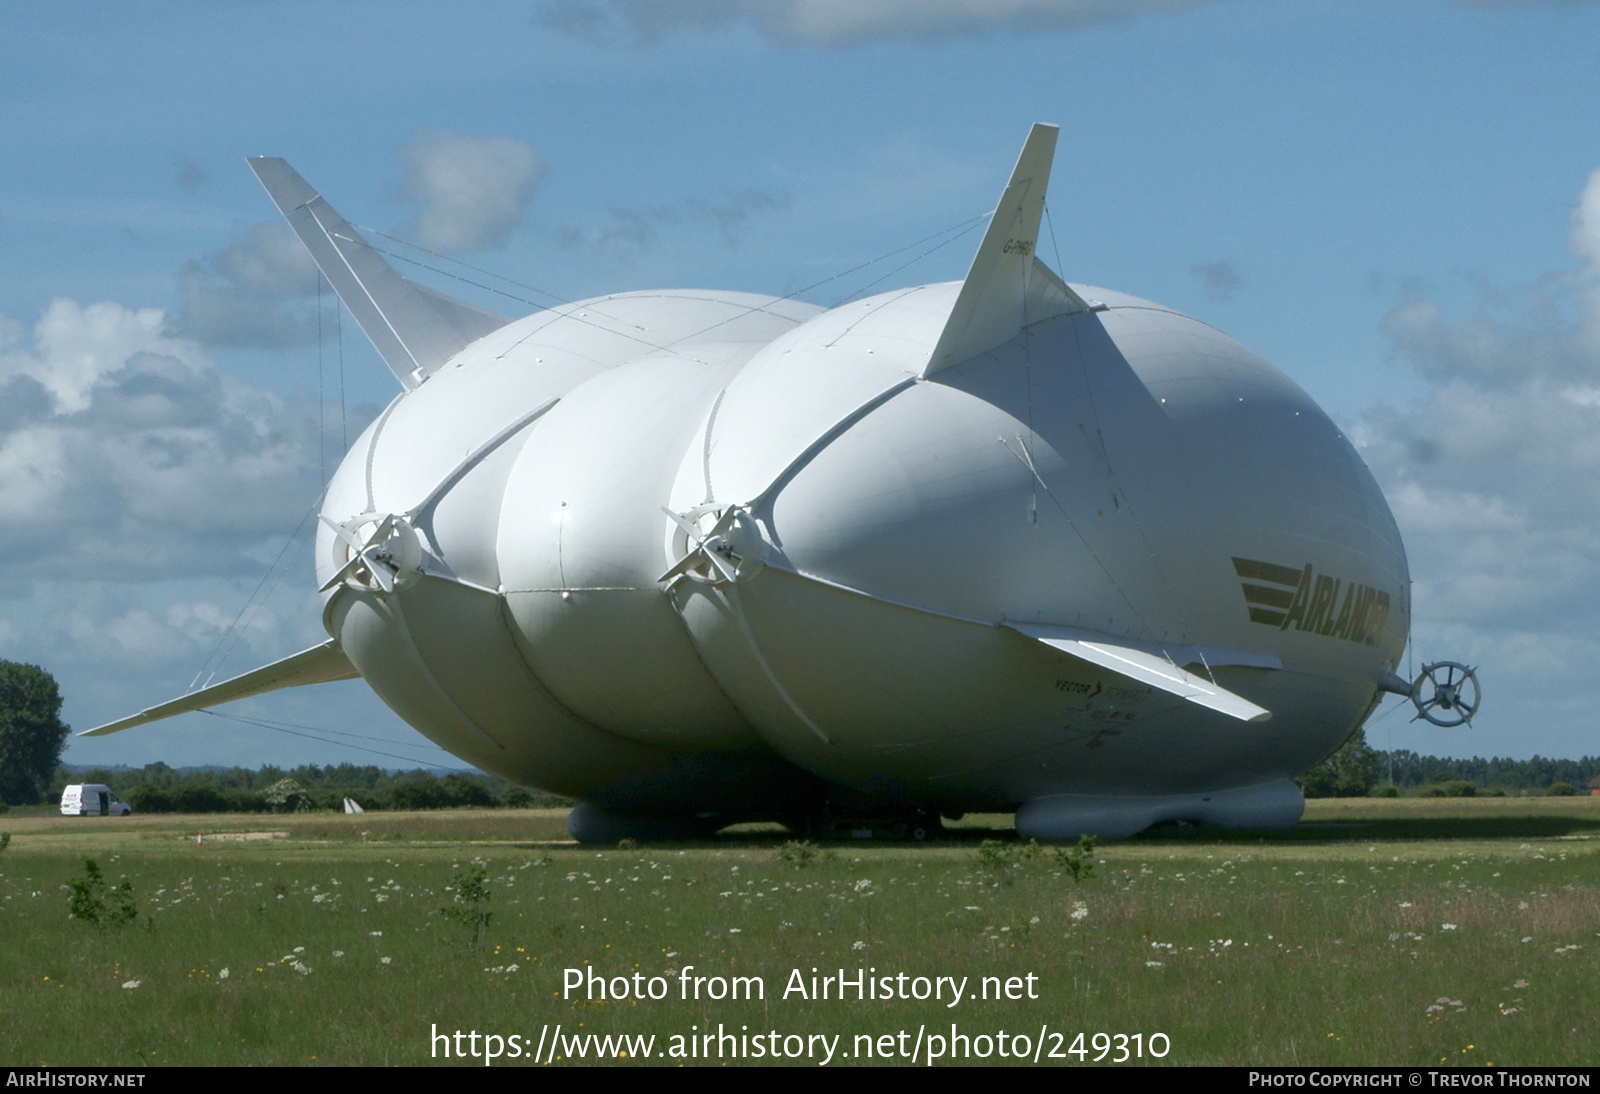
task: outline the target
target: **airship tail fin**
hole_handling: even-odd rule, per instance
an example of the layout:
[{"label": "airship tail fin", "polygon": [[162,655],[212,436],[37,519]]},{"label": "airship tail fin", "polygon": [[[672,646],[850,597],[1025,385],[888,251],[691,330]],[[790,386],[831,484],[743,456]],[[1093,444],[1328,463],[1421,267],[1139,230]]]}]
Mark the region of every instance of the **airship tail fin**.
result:
[{"label": "airship tail fin", "polygon": [[358,674],[334,639],[266,666],[145,710],[135,715],[85,731],[77,736],[102,736],[176,715],[199,710],[231,701],[285,688],[331,681],[355,678]]},{"label": "airship tail fin", "polygon": [[283,158],[257,157],[247,160],[252,169],[336,293],[404,387],[411,390],[461,348],[512,321],[507,317],[403,279]]},{"label": "airship tail fin", "polygon": [[926,378],[1016,338],[1024,326],[1057,316],[1090,310],[1091,306],[1035,256],[1046,192],[1059,129],[1055,125],[1035,124],[1031,131],[967,274],[950,316],[922,374]]}]

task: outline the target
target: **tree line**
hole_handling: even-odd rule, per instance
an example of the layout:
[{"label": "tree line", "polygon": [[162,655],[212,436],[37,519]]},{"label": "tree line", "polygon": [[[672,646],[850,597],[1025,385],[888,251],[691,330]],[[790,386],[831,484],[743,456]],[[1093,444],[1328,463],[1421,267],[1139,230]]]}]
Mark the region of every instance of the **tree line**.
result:
[{"label": "tree line", "polygon": [[460,808],[517,808],[569,806],[570,800],[522,787],[491,775],[463,772],[389,771],[373,765],[303,765],[285,770],[279,767],[175,769],[160,761],[141,768],[58,768],[50,788],[55,801],[68,783],[101,783],[112,787],[139,813],[243,813],[342,810],[347,797],[366,810],[419,810]]},{"label": "tree line", "polygon": [[1367,746],[1363,730],[1357,732],[1337,751],[1296,780],[1308,797],[1344,797],[1386,793],[1431,794],[1438,796],[1472,796],[1480,794],[1529,795],[1588,793],[1588,784],[1600,774],[1600,756],[1587,756],[1574,760],[1536,756],[1523,761],[1505,757],[1461,759],[1421,755],[1411,750],[1380,751]]}]

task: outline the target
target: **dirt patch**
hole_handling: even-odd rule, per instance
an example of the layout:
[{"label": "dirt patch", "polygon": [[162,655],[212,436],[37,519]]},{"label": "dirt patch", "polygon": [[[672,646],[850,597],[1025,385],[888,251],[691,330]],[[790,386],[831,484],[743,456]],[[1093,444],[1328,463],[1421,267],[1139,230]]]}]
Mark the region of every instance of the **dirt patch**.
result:
[{"label": "dirt patch", "polygon": [[[254,832],[222,832],[202,835],[206,842],[220,841],[245,841],[264,840],[276,838],[284,838],[290,834],[286,831],[256,831]],[[181,837],[186,840],[191,838],[186,835]]]}]

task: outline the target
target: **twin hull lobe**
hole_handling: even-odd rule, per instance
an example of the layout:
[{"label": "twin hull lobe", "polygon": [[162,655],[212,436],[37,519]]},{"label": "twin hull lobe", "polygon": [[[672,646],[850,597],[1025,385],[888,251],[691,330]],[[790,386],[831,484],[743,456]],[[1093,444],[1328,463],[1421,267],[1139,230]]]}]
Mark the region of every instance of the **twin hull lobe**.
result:
[{"label": "twin hull lobe", "polygon": [[[625,813],[728,818],[797,815],[835,784],[946,810],[1000,809],[1074,794],[1177,795],[1284,780],[1319,759],[1358,723],[1405,640],[1405,563],[1390,513],[1358,456],[1302,391],[1250,352],[1192,319],[1113,293],[1109,310],[1054,319],[927,382],[916,379],[958,285],[907,290],[821,313],[805,305],[737,294],[653,293],[606,298],[523,319],[475,343],[394,405],[355,445],[328,490],[324,516],[336,524],[363,514],[393,515],[417,532],[421,559],[391,591],[362,580],[360,565],[328,590],[325,621],[359,671],[393,709],[436,743],[489,771]],[[1282,662],[1206,666],[1215,682],[1272,711],[1271,722],[1247,724],[1067,657],[1000,624],[1054,624],[1135,642],[1257,652]],[[1265,580],[1246,582],[1239,558],[1286,573],[1301,565],[1388,598],[1384,624],[1368,643],[1261,625]],[[320,582],[351,566],[352,545],[325,526],[318,548]],[[483,445],[546,403],[551,406],[487,453]]]}]

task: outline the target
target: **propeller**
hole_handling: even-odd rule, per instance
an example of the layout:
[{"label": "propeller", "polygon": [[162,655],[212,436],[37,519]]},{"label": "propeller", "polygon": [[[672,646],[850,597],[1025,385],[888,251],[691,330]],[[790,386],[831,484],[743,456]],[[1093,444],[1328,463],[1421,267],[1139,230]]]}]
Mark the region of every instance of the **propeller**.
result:
[{"label": "propeller", "polygon": [[[417,524],[465,475],[516,434],[556,405],[560,398],[551,398],[509,423],[463,458],[415,506],[400,514],[370,510],[339,523],[324,515],[319,516],[344,546],[345,558],[332,577],[318,589],[323,593],[342,583],[360,591],[390,594],[418,576],[444,577],[448,575],[423,570],[424,550]],[[369,479],[368,505],[373,504]],[[452,579],[467,586],[473,583]]]},{"label": "propeller", "polygon": [[[754,517],[745,507],[734,505],[724,507],[708,502],[680,514],[662,506],[663,511],[680,529],[676,541],[681,554],[677,561],[656,580],[669,586],[681,576],[703,584],[716,585],[736,583],[752,576],[764,568],[766,560],[766,542]],[[709,529],[704,526],[709,518],[711,522]]]},{"label": "propeller", "polygon": [[324,515],[319,518],[331,528],[346,548],[346,561],[318,591],[324,592],[342,583],[364,591],[390,593],[419,574],[423,556],[420,536],[404,515],[368,512],[338,524]]},{"label": "propeller", "polygon": [[[1412,720],[1424,719],[1435,725],[1448,728],[1469,724],[1481,705],[1481,696],[1475,669],[1456,662],[1445,661],[1423,666],[1421,673],[1411,687],[1410,696],[1419,713]],[[1424,701],[1424,688],[1431,685],[1432,695]]]}]

